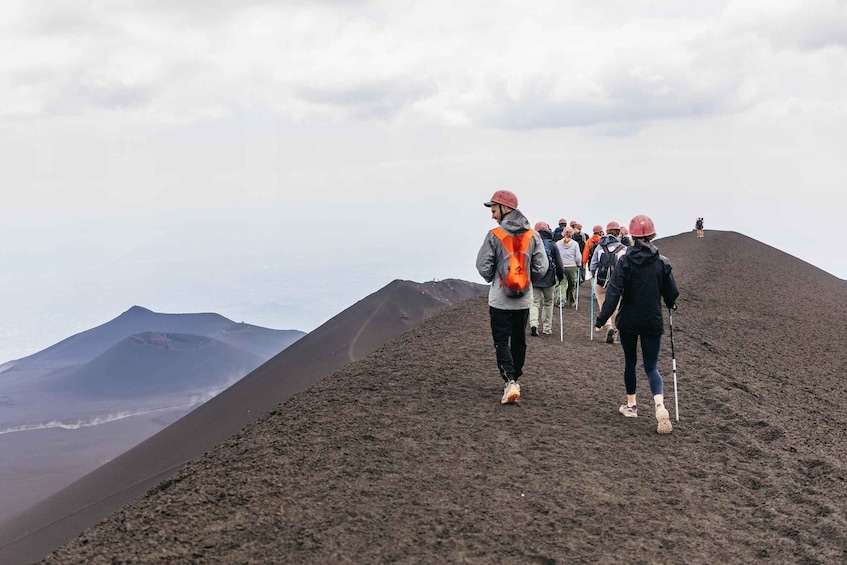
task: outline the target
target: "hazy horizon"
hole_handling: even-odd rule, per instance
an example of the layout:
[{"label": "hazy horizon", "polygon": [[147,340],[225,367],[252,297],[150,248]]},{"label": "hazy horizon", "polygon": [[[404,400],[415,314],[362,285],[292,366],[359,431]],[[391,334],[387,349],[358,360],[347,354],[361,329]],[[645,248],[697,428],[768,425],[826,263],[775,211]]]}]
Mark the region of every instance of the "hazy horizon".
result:
[{"label": "hazy horizon", "polygon": [[660,236],[689,232],[700,216],[708,229],[735,230],[846,279],[847,255],[832,252],[831,236],[847,219],[838,199],[847,170],[847,5],[833,0],[762,2],[732,0],[687,6],[669,0],[602,3],[540,2],[527,6],[507,2],[421,3],[364,1],[313,3],[140,3],[75,6],[18,2],[0,7],[0,138],[5,186],[0,237],[0,362],[22,357],[111,319],[135,305],[166,313],[211,312],[270,328],[309,331],[393,279],[426,280],[452,278],[481,282],[473,266],[476,252],[492,220],[482,204],[498,188],[514,190],[529,221],[579,220],[586,229],[643,213],[653,217]]}]

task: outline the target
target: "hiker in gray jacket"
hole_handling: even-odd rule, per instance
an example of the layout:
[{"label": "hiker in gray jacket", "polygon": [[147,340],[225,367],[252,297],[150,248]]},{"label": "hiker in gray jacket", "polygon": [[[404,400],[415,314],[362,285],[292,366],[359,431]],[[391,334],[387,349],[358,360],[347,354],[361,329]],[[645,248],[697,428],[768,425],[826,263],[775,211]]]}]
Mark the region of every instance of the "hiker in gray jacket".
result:
[{"label": "hiker in gray jacket", "polygon": [[[592,282],[598,307],[598,311],[602,311],[606,296],[609,280],[607,279],[608,273],[598,276],[598,269],[601,263],[601,259],[607,250],[615,255],[618,259],[626,253],[627,247],[618,236],[621,232],[619,223],[611,220],[606,227],[607,234],[601,237],[589,262],[589,270],[592,274]],[[617,332],[615,321],[618,312],[616,308],[609,317],[605,326],[598,331],[606,331],[606,343],[614,343]]]},{"label": "hiker in gray jacket", "polygon": [[[487,233],[476,260],[477,270],[486,281],[491,283],[488,301],[491,327],[499,372],[505,384],[501,403],[514,403],[520,398],[520,386],[517,381],[521,377],[526,354],[526,327],[532,302],[532,282],[537,281],[547,272],[549,264],[543,243],[538,233],[532,230],[528,220],[517,208],[518,200],[514,193],[499,189],[485,205],[491,209],[492,218],[500,225]],[[506,245],[520,252],[514,255],[506,251]],[[510,263],[510,254],[515,263]]]},{"label": "hiker in gray jacket", "polygon": [[579,268],[581,264],[581,252],[578,243],[572,239],[574,233],[573,228],[568,227],[563,230],[563,239],[555,243],[558,249],[562,260],[564,276],[560,283],[561,291],[557,289],[557,293],[561,292],[562,299],[567,306],[574,307],[579,284]]}]

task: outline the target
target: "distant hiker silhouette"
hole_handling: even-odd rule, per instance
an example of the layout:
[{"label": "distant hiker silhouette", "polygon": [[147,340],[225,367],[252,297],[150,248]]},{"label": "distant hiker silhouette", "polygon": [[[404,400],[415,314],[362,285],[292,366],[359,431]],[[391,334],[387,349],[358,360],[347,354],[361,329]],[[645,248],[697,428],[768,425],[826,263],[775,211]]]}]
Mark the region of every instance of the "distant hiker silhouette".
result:
[{"label": "distant hiker silhouette", "polygon": [[695,224],[695,228],[697,235],[697,237],[701,238],[704,237],[704,219],[701,217],[696,220]]},{"label": "distant hiker silhouette", "polygon": [[499,189],[485,205],[491,209],[492,218],[500,225],[487,233],[478,254],[476,262],[477,270],[486,281],[491,283],[488,300],[491,328],[496,354],[497,366],[505,384],[501,403],[515,403],[520,398],[520,386],[517,382],[521,376],[526,354],[526,326],[532,301],[532,283],[538,280],[547,272],[549,264],[543,243],[538,233],[531,229],[528,220],[518,209],[518,201],[515,193]]},{"label": "distant hiker silhouette", "polygon": [[640,214],[631,220],[629,228],[634,243],[619,260],[607,290],[606,299],[595,323],[597,330],[603,327],[620,302],[620,307],[616,322],[625,359],[624,378],[627,400],[618,410],[626,417],[638,417],[636,397],[637,344],[640,336],[643,364],[654,400],[658,434],[666,434],[672,431],[669,414],[664,405],[662,377],[657,367],[664,325],[662,300],[669,309],[673,310],[679,294],[670,263],[652,243],[655,233],[654,224],[649,217]]}]

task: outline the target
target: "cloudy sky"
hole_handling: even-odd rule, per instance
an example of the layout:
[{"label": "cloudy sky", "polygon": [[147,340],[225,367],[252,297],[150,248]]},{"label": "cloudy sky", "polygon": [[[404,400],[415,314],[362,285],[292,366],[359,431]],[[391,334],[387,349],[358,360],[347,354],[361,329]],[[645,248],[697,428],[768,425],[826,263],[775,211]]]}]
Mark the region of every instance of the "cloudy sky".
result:
[{"label": "cloudy sky", "polygon": [[841,199],[847,173],[847,1],[827,0],[521,2],[465,1],[108,1],[11,0],[0,6],[0,152],[3,188],[0,228],[0,362],[35,352],[73,334],[107,321],[135,304],[163,312],[211,311],[268,327],[310,330],[396,277],[421,281],[454,277],[480,281],[472,263],[491,218],[481,203],[499,188],[512,189],[530,220],[576,219],[587,226],[651,214],[661,236],[690,231],[697,216],[704,216],[707,228],[738,231],[803,259],[842,279],[847,277],[847,253],[832,253],[847,218]]}]

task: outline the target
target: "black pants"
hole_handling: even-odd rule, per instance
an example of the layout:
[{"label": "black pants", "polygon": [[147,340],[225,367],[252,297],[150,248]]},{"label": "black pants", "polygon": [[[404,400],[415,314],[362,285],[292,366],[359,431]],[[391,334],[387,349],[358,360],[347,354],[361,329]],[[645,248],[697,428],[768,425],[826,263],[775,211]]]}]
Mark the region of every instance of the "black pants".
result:
[{"label": "black pants", "polygon": [[529,315],[529,309],[517,310],[505,310],[489,307],[492,334],[495,348],[498,368],[504,381],[517,380],[521,376],[526,354],[526,327]]}]

